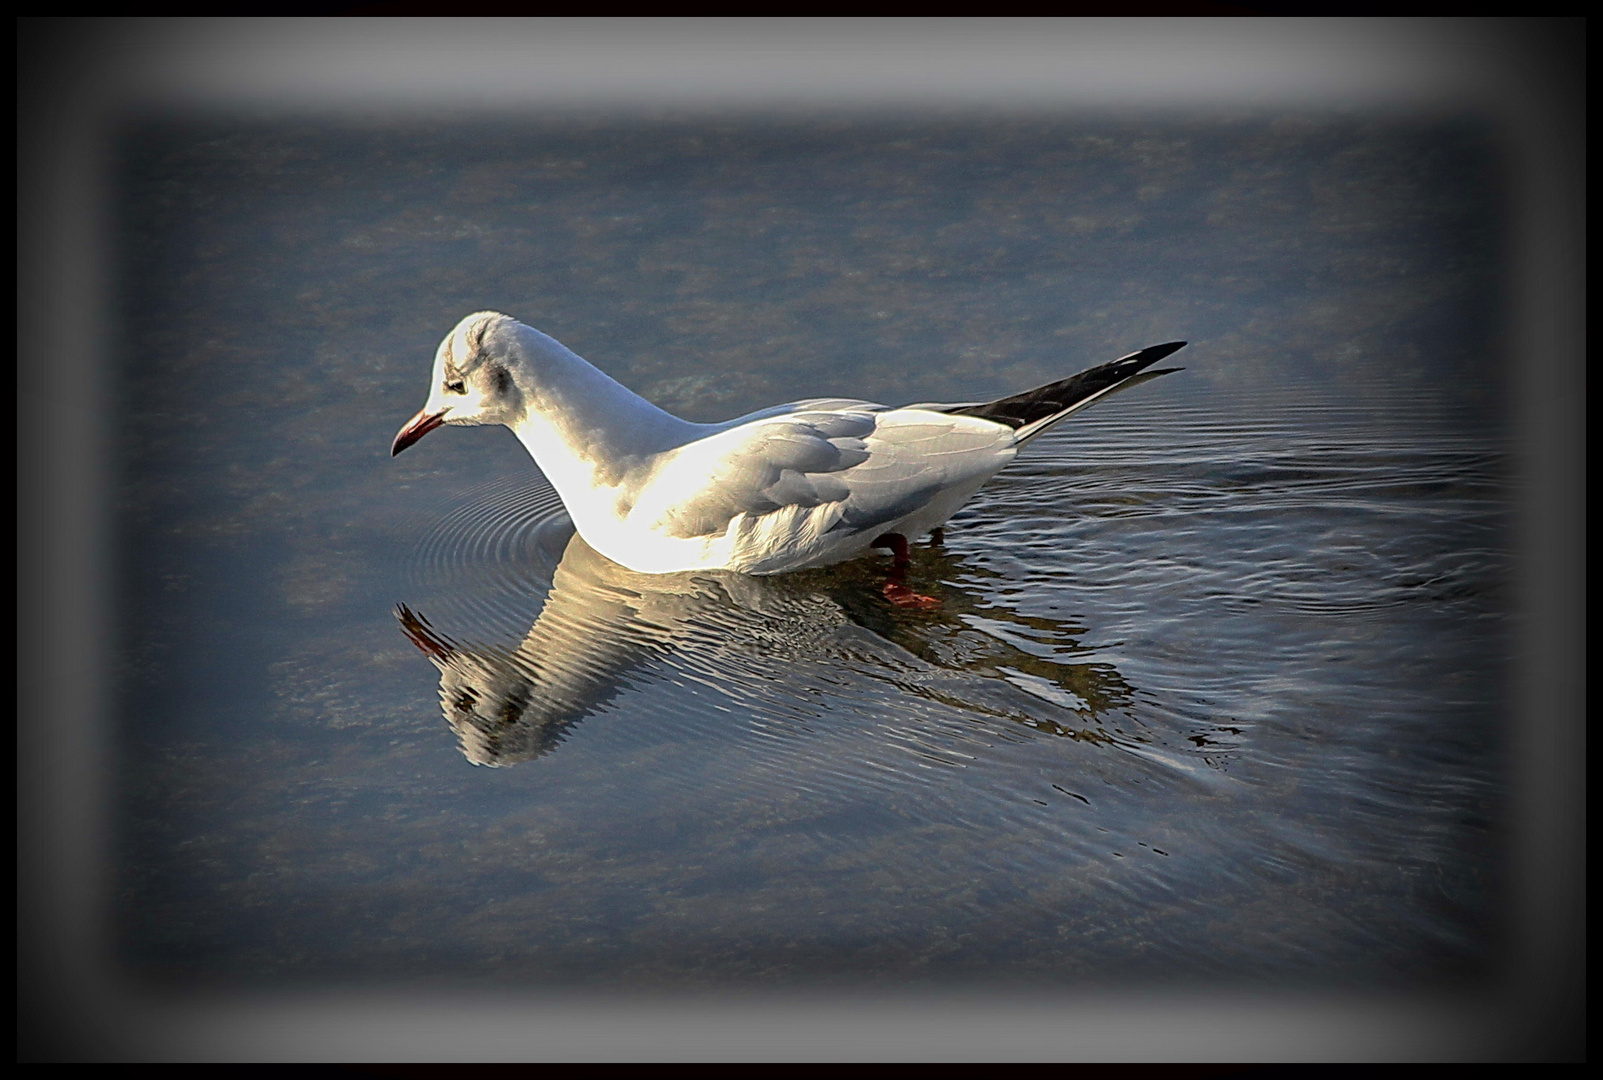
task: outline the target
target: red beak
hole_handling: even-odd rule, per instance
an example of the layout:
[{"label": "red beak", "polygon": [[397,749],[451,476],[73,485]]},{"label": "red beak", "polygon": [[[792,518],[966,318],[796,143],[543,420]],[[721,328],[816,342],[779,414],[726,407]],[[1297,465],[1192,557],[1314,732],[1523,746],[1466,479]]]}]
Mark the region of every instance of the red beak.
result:
[{"label": "red beak", "polygon": [[433,661],[442,666],[457,652],[450,640],[437,633],[424,617],[411,611],[404,603],[397,607],[395,613],[401,623],[403,631],[409,640]]},{"label": "red beak", "polygon": [[398,454],[444,423],[445,412],[429,414],[421,410],[401,428],[396,435],[392,444],[392,457]]}]

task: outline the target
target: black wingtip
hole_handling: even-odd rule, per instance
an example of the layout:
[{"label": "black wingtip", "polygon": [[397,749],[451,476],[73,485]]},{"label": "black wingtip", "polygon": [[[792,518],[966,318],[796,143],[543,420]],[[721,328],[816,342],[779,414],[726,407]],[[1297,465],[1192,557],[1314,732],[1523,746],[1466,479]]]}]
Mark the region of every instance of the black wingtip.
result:
[{"label": "black wingtip", "polygon": [[1176,352],[1187,345],[1187,341],[1175,341],[1148,347],[1135,354],[1147,362],[1155,362]]}]

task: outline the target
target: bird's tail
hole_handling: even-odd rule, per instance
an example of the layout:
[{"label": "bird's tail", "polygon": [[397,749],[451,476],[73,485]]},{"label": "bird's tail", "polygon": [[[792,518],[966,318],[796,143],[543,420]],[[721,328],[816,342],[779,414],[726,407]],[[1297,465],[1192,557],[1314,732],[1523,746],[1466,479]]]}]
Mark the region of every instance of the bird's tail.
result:
[{"label": "bird's tail", "polygon": [[1036,389],[984,404],[950,407],[943,410],[951,414],[970,415],[1004,424],[1017,430],[1017,443],[1022,445],[1070,415],[1113,393],[1181,369],[1173,368],[1146,370],[1153,364],[1184,347],[1187,342],[1171,342],[1147,348]]}]

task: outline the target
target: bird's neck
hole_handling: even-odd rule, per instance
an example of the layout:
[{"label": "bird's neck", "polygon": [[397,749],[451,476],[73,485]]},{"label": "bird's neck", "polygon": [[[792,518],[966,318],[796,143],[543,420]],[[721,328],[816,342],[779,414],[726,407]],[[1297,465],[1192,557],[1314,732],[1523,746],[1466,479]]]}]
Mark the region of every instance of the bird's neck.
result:
[{"label": "bird's neck", "polygon": [[638,396],[548,336],[530,328],[520,326],[522,365],[513,374],[523,398],[523,411],[518,421],[510,426],[569,506],[570,512],[577,511],[575,500],[595,491],[621,488],[661,453],[694,439],[700,426],[678,419]]}]

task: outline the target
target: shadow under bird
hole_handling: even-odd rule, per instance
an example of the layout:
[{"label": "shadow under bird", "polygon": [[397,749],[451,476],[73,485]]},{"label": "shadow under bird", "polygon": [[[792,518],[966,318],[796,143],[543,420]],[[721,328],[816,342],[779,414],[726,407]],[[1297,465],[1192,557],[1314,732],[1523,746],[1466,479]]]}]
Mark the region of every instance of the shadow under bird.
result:
[{"label": "shadow under bird", "polygon": [[[562,499],[579,534],[600,554],[638,573],[717,569],[764,576],[843,562],[873,547],[890,548],[900,569],[908,562],[908,541],[937,529],[1028,443],[1056,423],[1110,394],[1175,370],[1150,368],[1186,343],[1159,344],[1030,391],[986,403],[918,404],[895,408],[856,399],[816,398],[776,406],[722,423],[700,424],[679,419],[636,395],[552,338],[501,313],[481,312],[465,317],[438,347],[427,404],[394,436],[392,456],[442,425],[504,424],[515,433]],[[923,601],[894,581],[885,592],[898,603]]]}]

